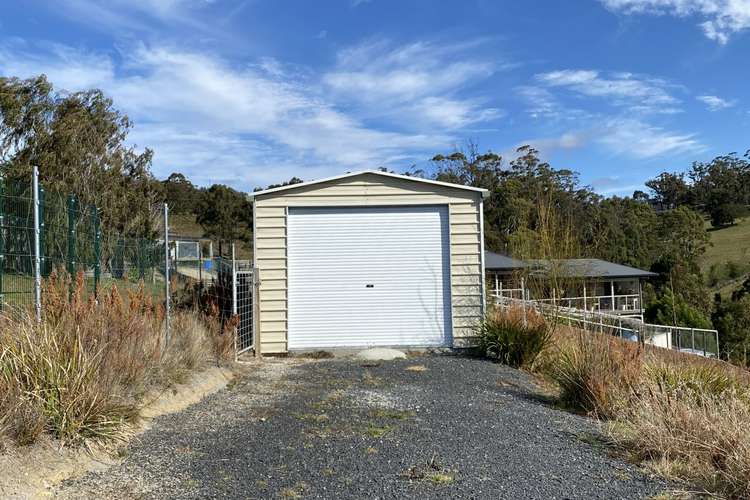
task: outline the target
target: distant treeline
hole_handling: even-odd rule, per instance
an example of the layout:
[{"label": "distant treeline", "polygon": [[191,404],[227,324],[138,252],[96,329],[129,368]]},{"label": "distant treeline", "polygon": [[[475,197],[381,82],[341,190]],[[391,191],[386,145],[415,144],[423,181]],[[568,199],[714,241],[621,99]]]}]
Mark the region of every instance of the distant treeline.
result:
[{"label": "distant treeline", "polygon": [[490,249],[526,258],[551,258],[595,257],[652,271],[659,274],[645,288],[646,316],[649,321],[693,327],[718,327],[725,354],[746,364],[750,337],[750,278],[727,299],[712,295],[699,266],[710,241],[705,220],[717,226],[734,223],[736,218],[745,215],[750,198],[750,165],[747,152],[743,158],[733,154],[718,157],[708,163],[694,163],[686,174],[665,172],[646,183],[651,192],[636,191],[631,197],[604,197],[595,193],[592,188],[581,184],[577,173],[567,169],[556,169],[540,159],[537,151],[527,145],[517,151],[518,157],[506,164],[500,156],[492,152],[480,153],[474,148],[433,157],[436,169],[435,179],[486,188],[493,193],[485,202],[484,212],[486,245]]},{"label": "distant treeline", "polygon": [[[709,242],[705,219],[717,226],[727,225],[745,213],[750,197],[750,167],[747,158],[732,154],[718,157],[708,163],[694,163],[686,173],[665,172],[646,183],[651,192],[638,192],[626,197],[602,197],[580,182],[577,172],[555,168],[540,159],[537,151],[527,145],[518,150],[518,157],[507,163],[495,152],[481,153],[471,145],[468,150],[435,156],[433,174],[413,170],[407,173],[489,189],[493,194],[484,202],[486,248],[533,258],[556,254],[561,257],[596,257],[657,272],[659,276],[646,290],[648,319],[694,327],[715,325],[720,330],[722,342],[732,357],[744,359],[750,339],[750,282],[746,282],[727,300],[712,299],[699,265]],[[174,214],[192,214],[207,238],[252,241],[252,207],[244,194],[224,185],[197,187],[179,171],[160,181],[151,174],[152,150],[139,151],[125,142],[132,124],[99,89],[75,93],[57,92],[43,75],[26,80],[0,76],[0,173],[7,179],[29,179],[32,166],[40,167],[41,180],[50,193],[75,193],[82,203],[92,204],[100,208],[103,229],[125,235],[150,237],[158,234],[160,203],[167,200]],[[301,182],[296,177],[283,184]]]}]

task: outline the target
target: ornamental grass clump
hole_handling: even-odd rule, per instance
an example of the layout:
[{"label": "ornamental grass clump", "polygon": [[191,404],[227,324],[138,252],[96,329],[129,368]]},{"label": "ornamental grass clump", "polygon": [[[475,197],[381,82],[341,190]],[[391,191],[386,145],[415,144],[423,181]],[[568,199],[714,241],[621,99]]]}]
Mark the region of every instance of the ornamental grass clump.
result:
[{"label": "ornamental grass clump", "polygon": [[750,435],[747,430],[750,425],[750,389],[746,374],[728,365],[683,354],[680,362],[671,357],[666,361],[655,356],[647,361],[641,386],[620,414],[617,423],[608,426],[609,436],[635,460],[666,477],[687,482],[692,487],[726,498],[750,498]]},{"label": "ornamental grass clump", "polygon": [[31,444],[44,432],[68,444],[110,443],[126,438],[131,426],[137,419],[146,394],[183,381],[191,371],[200,368],[214,357],[213,349],[218,343],[212,339],[204,325],[193,313],[179,312],[173,316],[170,346],[164,346],[164,312],[162,304],[153,300],[141,287],[122,296],[115,286],[100,292],[98,300],[86,293],[82,274],[73,282],[66,276],[55,273],[44,283],[42,320],[39,324],[33,315],[20,311],[8,312],[0,317],[0,440],[18,445]]},{"label": "ornamental grass clump", "polygon": [[531,310],[525,311],[518,307],[508,309],[495,309],[489,312],[477,329],[478,349],[481,354],[496,359],[505,364],[518,368],[532,368],[541,353],[550,345],[552,334],[552,329],[547,321],[540,315]]},{"label": "ornamental grass clump", "polygon": [[608,335],[590,332],[561,330],[556,336],[553,359],[545,364],[547,374],[559,385],[559,397],[562,404],[570,408],[588,413],[601,418],[615,418],[622,407],[626,406],[639,381],[642,368],[642,349],[638,344],[622,341]]}]

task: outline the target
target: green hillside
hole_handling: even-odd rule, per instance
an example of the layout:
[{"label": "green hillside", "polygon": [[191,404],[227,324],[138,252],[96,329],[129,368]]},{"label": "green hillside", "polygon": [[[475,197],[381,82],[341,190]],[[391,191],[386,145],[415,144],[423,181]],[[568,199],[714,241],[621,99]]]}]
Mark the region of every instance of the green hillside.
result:
[{"label": "green hillside", "polygon": [[170,214],[170,218],[169,222],[171,233],[182,236],[198,237],[198,238],[202,237],[204,233],[203,229],[195,220],[195,216],[192,214]]},{"label": "green hillside", "polygon": [[750,271],[750,216],[737,221],[735,225],[719,229],[709,228],[709,234],[713,245],[709,247],[703,259],[702,268],[713,290],[720,292],[724,295],[728,295],[741,284],[745,277]]},{"label": "green hillside", "polygon": [[[170,230],[173,235],[201,238],[204,234],[203,228],[197,223],[193,214],[170,214]],[[236,258],[248,260],[252,258],[252,246],[244,242],[238,242],[236,249]],[[218,251],[218,247],[214,247],[214,251]]]}]

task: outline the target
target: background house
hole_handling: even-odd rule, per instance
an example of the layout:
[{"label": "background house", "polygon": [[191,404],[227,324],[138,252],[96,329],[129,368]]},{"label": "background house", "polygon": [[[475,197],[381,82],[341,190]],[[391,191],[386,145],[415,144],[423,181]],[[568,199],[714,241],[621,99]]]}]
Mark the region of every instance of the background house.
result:
[{"label": "background house", "polygon": [[[485,251],[485,264],[487,288],[491,296],[533,300],[555,304],[560,306],[632,317],[643,318],[642,281],[657,275],[651,272],[598,259],[528,260],[524,261],[493,252]],[[552,286],[553,280],[556,286]]]}]

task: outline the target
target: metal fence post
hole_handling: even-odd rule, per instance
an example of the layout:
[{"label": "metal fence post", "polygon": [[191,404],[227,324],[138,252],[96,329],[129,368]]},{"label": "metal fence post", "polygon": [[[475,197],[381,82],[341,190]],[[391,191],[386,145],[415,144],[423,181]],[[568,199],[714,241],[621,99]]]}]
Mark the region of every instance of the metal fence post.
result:
[{"label": "metal fence post", "polygon": [[165,283],[165,347],[169,345],[170,339],[170,278],[169,274],[170,266],[169,242],[168,204],[165,201],[163,208],[164,214],[164,246],[165,252],[164,256],[165,260],[165,269],[164,273]]},{"label": "metal fence post", "polygon": [[94,230],[94,291],[95,297],[98,297],[101,273],[101,232],[99,212],[97,207],[92,205],[91,207],[92,211],[92,219]]},{"label": "metal fence post", "polygon": [[38,167],[33,166],[33,202],[34,208],[33,212],[34,230],[34,288],[35,310],[37,323],[41,323],[41,269],[40,246],[40,227],[39,196]]},{"label": "metal fence post", "polygon": [[74,195],[69,195],[67,200],[68,232],[67,237],[68,241],[67,262],[67,269],[72,281],[75,277],[76,271],[76,208],[76,199]]},{"label": "metal fence post", "polygon": [[5,185],[4,178],[0,175],[0,310],[2,310],[4,305],[3,280],[5,257],[5,210],[4,212],[5,204]]},{"label": "metal fence post", "polygon": [[[232,265],[231,276],[232,310],[231,310],[233,318],[237,316],[238,311],[237,302],[237,273],[235,257],[235,243],[231,242],[231,267]],[[238,358],[238,342],[237,340],[239,325],[235,325],[233,339],[235,358],[236,362]]]},{"label": "metal fence post", "polygon": [[146,258],[145,239],[141,237],[138,241],[138,255],[139,277],[140,280],[144,280],[145,276],[145,260]]},{"label": "metal fence post", "polygon": [[695,329],[693,328],[691,328],[691,352],[694,353],[695,353],[696,349],[695,348]]},{"label": "metal fence post", "polygon": [[45,191],[42,185],[40,184],[37,191],[39,198],[39,240],[40,254],[41,276],[44,278],[48,277],[50,272],[49,265],[46,255],[46,244],[45,239],[46,235],[45,214]]}]

